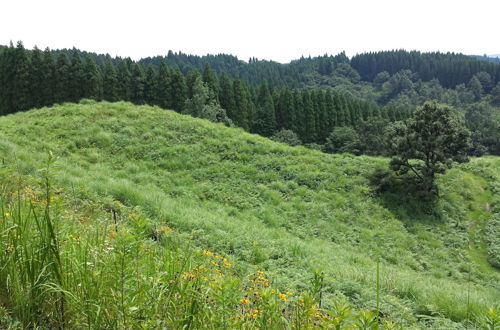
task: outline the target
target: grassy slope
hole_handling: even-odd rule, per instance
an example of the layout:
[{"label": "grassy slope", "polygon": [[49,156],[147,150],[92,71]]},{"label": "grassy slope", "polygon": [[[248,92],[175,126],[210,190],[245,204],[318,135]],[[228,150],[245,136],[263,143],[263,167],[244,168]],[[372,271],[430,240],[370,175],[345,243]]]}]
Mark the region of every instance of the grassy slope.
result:
[{"label": "grassy slope", "polygon": [[375,261],[381,257],[382,313],[398,318],[408,315],[442,316],[453,321],[462,321],[500,300],[500,273],[486,263],[482,230],[488,217],[483,207],[492,197],[486,176],[472,168],[480,167],[490,172],[500,167],[498,158],[477,159],[471,164],[452,170],[440,182],[443,196],[433,216],[418,212],[418,205],[408,204],[403,196],[375,195],[368,179],[374,168],[386,166],[387,161],[381,158],[329,155],[299,147],[293,148],[250,134],[156,108],[135,106],[125,103],[82,105],[67,104],[0,118],[0,152],[8,162],[15,152],[23,171],[29,174],[42,167],[49,149],[59,157],[57,179],[60,185],[74,188],[85,198],[111,197],[131,206],[139,206],[156,221],[166,222],[181,232],[190,232],[199,245],[230,256],[242,273],[253,271],[257,267],[266,270],[271,281],[278,287],[300,289],[308,285],[314,271],[319,269],[325,273],[325,296],[344,294],[358,305],[375,309]]}]

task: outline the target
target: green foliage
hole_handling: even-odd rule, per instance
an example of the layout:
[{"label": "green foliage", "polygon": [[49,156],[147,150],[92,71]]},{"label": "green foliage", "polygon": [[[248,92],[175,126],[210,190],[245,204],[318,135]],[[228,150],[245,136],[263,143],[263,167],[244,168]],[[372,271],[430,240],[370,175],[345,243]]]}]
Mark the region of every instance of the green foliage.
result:
[{"label": "green foliage", "polygon": [[473,142],[471,153],[477,155],[481,155],[487,152],[498,155],[500,152],[498,141],[500,141],[500,113],[497,109],[490,106],[485,102],[481,102],[470,105],[466,109],[465,118],[467,127],[473,132],[472,137],[472,144]]},{"label": "green foliage", "polygon": [[291,146],[295,146],[303,144],[302,143],[298,137],[298,135],[292,131],[283,129],[278,132],[271,137],[270,139],[277,142],[285,143]]},{"label": "green foliage", "polygon": [[258,110],[257,110],[255,122],[254,122],[252,131],[262,136],[269,137],[273,135],[276,129],[276,122],[274,106],[273,100],[271,94],[267,85],[263,83],[260,88],[257,103]]},{"label": "green foliage", "polygon": [[493,266],[500,269],[500,212],[494,214],[488,222],[485,229],[486,243],[487,243],[488,259],[489,263]]},{"label": "green foliage", "polygon": [[112,64],[111,60],[108,60],[105,65],[103,76],[103,99],[107,101],[114,101],[118,100],[118,83],[116,70]]},{"label": "green foliage", "polygon": [[[130,101],[136,104],[150,104],[181,112],[187,99],[192,97],[192,88],[199,71],[203,72],[202,78],[209,88],[213,104],[219,103],[234,124],[245,129],[269,136],[282,129],[293,130],[307,145],[323,145],[335,127],[352,126],[361,136],[361,153],[383,155],[387,152],[381,147],[374,148],[370,143],[383,138],[383,129],[377,135],[363,136],[361,126],[370,116],[391,122],[408,119],[414,108],[431,99],[454,106],[462,115],[469,107],[488,102],[495,106],[497,90],[493,87],[498,81],[500,66],[490,63],[484,66],[481,61],[454,54],[422,54],[401,51],[359,55],[350,60],[344,53],[334,56],[326,55],[315,58],[302,58],[286,65],[253,59],[248,64],[226,55],[199,57],[169,52],[168,56],[149,58],[134,62],[128,58],[124,59],[84,52],[76,49],[53,51],[46,49],[42,58],[39,49],[26,50],[22,47],[4,47],[0,53],[0,113],[8,113],[86,98]],[[495,114],[486,121],[468,121],[469,128],[473,127],[473,148],[470,153],[477,156],[485,153],[500,154],[499,143],[495,133],[500,119]],[[360,75],[373,75],[373,83],[360,80]],[[29,92],[21,85],[16,89],[18,82],[27,81]],[[264,84],[269,91],[269,96],[261,94]],[[490,107],[489,113],[499,113],[494,107]],[[453,67],[446,65],[447,61],[455,63]],[[211,112],[221,113],[219,109],[213,108]],[[18,66],[21,72],[14,72]],[[54,56],[58,58],[56,67]]]},{"label": "green foliage", "polygon": [[429,192],[435,190],[435,175],[444,173],[455,162],[467,162],[466,153],[469,147],[469,133],[462,122],[452,115],[451,108],[432,102],[426,102],[424,106],[417,109],[411,119],[406,122],[398,122],[390,127],[388,135],[389,148],[393,155],[390,165],[393,170],[399,175],[411,174],[424,191]]},{"label": "green foliage", "polygon": [[[500,66],[468,56],[462,54],[438,53],[440,52],[428,53],[423,53],[415,51],[396,50],[398,51],[383,51],[372,53],[365,53],[354,56],[351,60],[351,66],[359,72],[363,80],[372,81],[378,73],[385,71],[392,75],[402,70],[410,70],[416,73],[421,77],[423,81],[429,81],[435,78],[439,80],[444,87],[449,88],[453,88],[460,84],[465,84],[476,74],[483,72],[488,74],[492,77],[496,77],[497,83],[499,78],[498,74]],[[461,70],[455,70],[460,66]]]},{"label": "green foliage", "polygon": [[353,128],[349,127],[336,127],[332,132],[327,139],[325,146],[325,151],[331,153],[350,153],[354,154],[359,155],[361,151],[361,144],[359,136]]},{"label": "green foliage", "polygon": [[467,86],[469,90],[470,90],[474,97],[474,101],[478,101],[480,100],[483,93],[483,88],[481,83],[479,79],[475,76],[473,76],[469,82]]},{"label": "green foliage", "polygon": [[232,121],[228,117],[225,110],[221,108],[219,104],[215,100],[215,98],[211,96],[212,92],[204,82],[198,77],[195,81],[192,88],[192,97],[185,102],[184,113],[188,114],[192,116],[210,120],[212,122],[219,122],[223,123],[227,126],[232,126]]},{"label": "green foliage", "polygon": [[[235,129],[230,129],[156,107],[134,106],[131,103],[94,103],[66,104],[0,118],[0,151],[8,170],[17,167],[28,176],[37,176],[46,164],[46,150],[52,150],[58,158],[56,175],[52,178],[61,201],[59,232],[65,245],[60,249],[66,274],[63,289],[74,296],[68,295],[67,321],[90,328],[183,327],[188,317],[193,327],[232,327],[228,322],[244,315],[245,322],[254,320],[250,309],[268,310],[270,314],[258,313],[255,325],[262,328],[283,328],[281,309],[298,313],[284,316],[288,323],[313,328],[316,312],[333,317],[337,300],[348,300],[351,311],[344,325],[364,324],[370,319],[359,311],[375,311],[379,291],[381,325],[392,319],[404,328],[463,328],[468,320],[476,327],[485,317],[485,312],[500,299],[498,270],[488,266],[482,225],[487,223],[486,202],[493,204],[493,188],[499,181],[493,175],[498,167],[493,156],[458,166],[437,178],[442,196],[430,213],[421,211],[423,204],[405,191],[374,193],[369,180],[374,168],[386,168],[389,160],[364,156],[330,155],[300,147],[293,148]],[[209,286],[197,272],[195,277],[200,281],[185,281],[174,276],[211,264],[206,256],[188,252],[209,249],[235,266],[225,274],[220,291]],[[271,287],[281,293],[305,291],[305,295],[295,294],[283,302],[278,294],[269,293],[269,300],[259,300],[259,307],[253,307],[253,298],[245,298],[245,287],[252,287],[246,279],[263,269]],[[311,292],[314,271],[320,268],[324,273],[321,310]],[[380,290],[377,290],[377,260],[380,260]],[[167,226],[173,230],[170,237],[160,227]],[[252,300],[248,305],[239,302],[240,298]],[[216,302],[215,307],[206,301],[206,296]],[[264,323],[268,314],[274,324]],[[112,209],[116,211],[116,230]],[[79,243],[68,236],[80,237]],[[235,281],[242,286],[231,285]]]},{"label": "green foliage", "polygon": [[167,108],[173,109],[179,112],[182,111],[186,101],[187,93],[187,87],[185,78],[183,74],[178,69],[173,71],[170,79],[169,94],[170,105]]},{"label": "green foliage", "polygon": [[496,105],[500,105],[500,82],[499,82],[496,87],[492,90],[491,95],[491,100],[492,104]]}]

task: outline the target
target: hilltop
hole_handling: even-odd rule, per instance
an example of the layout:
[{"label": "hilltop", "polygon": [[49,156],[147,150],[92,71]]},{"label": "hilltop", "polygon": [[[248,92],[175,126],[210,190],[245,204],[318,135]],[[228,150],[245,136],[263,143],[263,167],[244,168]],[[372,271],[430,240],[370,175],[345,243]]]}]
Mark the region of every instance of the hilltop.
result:
[{"label": "hilltop", "polygon": [[55,157],[53,178],[55,186],[71,199],[109,205],[117,202],[143,220],[128,220],[157,240],[158,232],[173,230],[181,235],[177,239],[192,247],[220,255],[234,265],[234,276],[240,279],[262,270],[273,287],[279,290],[297,292],[310,290],[311,285],[320,291],[324,308],[332,308],[331,301],[346,298],[358,309],[376,310],[377,300],[376,279],[377,259],[380,266],[380,314],[405,326],[458,328],[470,321],[478,323],[487,309],[500,301],[500,272],[488,262],[488,252],[500,244],[485,230],[499,208],[494,193],[498,193],[500,159],[495,157],[474,158],[471,163],[459,166],[438,179],[442,197],[432,213],[410,197],[388,192],[378,193],[370,181],[375,169],[387,167],[388,159],[376,157],[326,154],[301,147],[290,147],[244,131],[154,107],[138,106],[123,102],[115,103],[85,101],[80,104],[69,103],[0,117],[0,148],[3,172],[14,173],[16,167],[24,177],[38,178],[51,152]]}]

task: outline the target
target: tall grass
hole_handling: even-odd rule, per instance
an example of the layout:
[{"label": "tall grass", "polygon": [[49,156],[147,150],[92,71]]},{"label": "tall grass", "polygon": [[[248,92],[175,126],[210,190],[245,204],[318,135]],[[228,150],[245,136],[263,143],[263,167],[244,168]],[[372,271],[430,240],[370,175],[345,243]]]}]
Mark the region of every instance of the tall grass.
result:
[{"label": "tall grass", "polygon": [[[151,107],[137,107],[124,103],[89,105],[67,104],[0,118],[0,151],[6,165],[12,162],[12,155],[17,153],[20,171],[28,177],[37,176],[46,162],[46,150],[52,150],[59,158],[57,175],[51,178],[56,187],[49,208],[61,260],[61,285],[55,276],[50,280],[53,296],[64,301],[64,322],[99,327],[127,327],[144,317],[143,325],[151,326],[154,319],[172,326],[210,324],[227,325],[231,323],[235,306],[241,307],[242,291],[221,290],[217,308],[201,308],[205,303],[196,297],[184,302],[165,283],[171,280],[179,291],[183,282],[176,276],[208,261],[196,252],[208,248],[230,259],[238,288],[257,270],[264,270],[274,290],[307,292],[316,305],[318,291],[310,291],[316,268],[324,272],[321,288],[321,310],[332,310],[337,301],[347,299],[354,310],[375,310],[382,320],[393,319],[406,328],[418,323],[424,327],[460,328],[470,318],[472,322],[481,322],[483,312],[500,300],[498,271],[488,266],[482,228],[489,220],[483,209],[485,202],[493,203],[491,190],[497,179],[486,179],[495,169],[494,158],[479,159],[451,171],[439,179],[442,197],[432,214],[405,194],[376,194],[369,179],[375,168],[386,166],[386,159],[343,155],[328,155],[298,147],[292,148],[232,129]],[[40,220],[45,216],[45,194],[33,187],[41,201],[33,205]],[[215,323],[199,312],[226,316]],[[182,294],[183,299],[197,293],[192,288]],[[213,294],[215,289],[203,283],[202,289]],[[148,310],[144,301],[159,301]],[[300,321],[287,315],[288,325]],[[378,259],[380,263],[380,277],[375,276]],[[474,248],[468,250],[465,243],[469,238]],[[153,299],[158,295],[169,299],[161,301]],[[186,253],[188,241],[193,253]],[[168,235],[161,227],[173,229]],[[74,311],[84,311],[77,319]],[[193,314],[188,320],[180,317]]]},{"label": "tall grass", "polygon": [[79,199],[74,196],[52,186],[51,172],[48,168],[43,171],[43,184],[27,183],[20,175],[2,171],[1,175],[0,207],[2,211],[0,243],[0,289],[1,295],[0,326],[7,328],[89,328],[93,329],[154,328],[298,328],[325,327],[342,328],[346,326],[368,329],[395,329],[397,324],[387,319],[379,320],[369,310],[353,311],[349,303],[342,299],[331,302],[332,309],[322,308],[323,275],[318,271],[305,292],[286,292],[273,288],[265,272],[257,270],[248,277],[238,271],[227,258],[209,251],[190,247],[190,237],[176,232],[165,223],[156,222],[117,202],[99,204]]}]

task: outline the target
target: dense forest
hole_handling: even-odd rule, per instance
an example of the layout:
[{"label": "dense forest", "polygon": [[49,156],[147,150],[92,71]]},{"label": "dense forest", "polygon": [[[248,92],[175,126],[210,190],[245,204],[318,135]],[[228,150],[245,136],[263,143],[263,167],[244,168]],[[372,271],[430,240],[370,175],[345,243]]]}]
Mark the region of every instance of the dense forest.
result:
[{"label": "dense forest", "polygon": [[299,144],[329,152],[347,152],[358,154],[385,155],[387,148],[384,143],[385,128],[392,122],[407,119],[416,107],[428,100],[433,100],[453,106],[457,116],[464,118],[473,134],[473,146],[469,153],[477,155],[485,153],[500,154],[500,65],[476,58],[458,54],[408,52],[403,50],[361,54],[349,59],[343,52],[335,56],[305,57],[286,64],[250,58],[248,63],[226,54],[198,56],[170,52],[164,57],[160,56],[133,61],[129,58],[114,58],[73,49],[55,50],[25,49],[21,41],[16,46],[0,47],[0,115],[65,102],[76,102],[84,98],[111,101],[124,100],[139,104],[154,105],[218,122],[241,127],[248,131],[294,145]]}]

